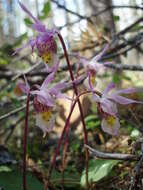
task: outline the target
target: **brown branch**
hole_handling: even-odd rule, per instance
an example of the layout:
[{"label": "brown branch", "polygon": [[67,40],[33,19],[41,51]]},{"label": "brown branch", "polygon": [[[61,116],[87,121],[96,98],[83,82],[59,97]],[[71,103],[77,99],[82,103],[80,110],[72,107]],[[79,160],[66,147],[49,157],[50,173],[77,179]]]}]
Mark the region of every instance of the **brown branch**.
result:
[{"label": "brown branch", "polygon": [[124,29],[115,35],[118,36],[124,34],[130,30],[131,29],[138,24],[143,21],[143,17],[140,18],[136,21]]},{"label": "brown branch", "polygon": [[85,19],[89,21],[91,23],[93,23],[91,19],[91,16],[89,17],[78,14],[78,13],[71,10],[67,8],[63,5],[61,5],[58,1],[54,0],[51,0],[51,2],[55,3],[58,7],[65,10],[65,11],[74,15],[81,19]]},{"label": "brown branch", "polygon": [[[12,77],[11,82],[15,81],[17,79],[22,76],[27,74],[28,73],[32,71],[36,68],[42,63],[40,62],[39,62],[35,64],[31,67],[22,72],[21,72],[17,74],[13,76],[15,77]],[[9,86],[11,84],[7,83],[9,84],[5,84],[0,87],[0,90],[3,90]],[[8,80],[11,74],[10,74],[8,75],[7,76]]]},{"label": "brown branch", "polygon": [[140,159],[140,156],[133,155],[131,154],[127,154],[113,153],[108,153],[102,152],[92,148],[89,146],[85,144],[84,146],[89,149],[89,150],[95,157],[103,159],[109,159],[116,160],[131,161],[136,161]]},{"label": "brown branch", "polygon": [[[6,119],[7,118],[18,113],[19,112],[25,109],[26,105],[24,105],[11,111],[1,116],[0,115],[0,120]],[[32,103],[33,102],[29,103],[32,104]]]},{"label": "brown branch", "polygon": [[33,70],[39,66],[40,66],[41,62],[39,62],[35,64],[31,67],[27,69],[23,72],[18,73],[17,75],[12,78],[12,81],[14,81],[18,78],[23,75],[25,75]]},{"label": "brown branch", "polygon": [[107,59],[116,58],[118,56],[125,54],[129,51],[133,49],[134,48],[138,47],[143,41],[143,39],[139,40],[141,41],[134,42],[136,43],[131,46],[131,47],[125,49],[125,50],[109,55],[105,56],[104,59],[101,60]]},{"label": "brown branch", "polygon": [[[81,15],[76,12],[73,11],[69,9],[65,6],[60,4],[59,2],[55,0],[50,0],[54,3],[60,8],[65,10],[65,11],[70,13],[78,17],[79,19],[80,17],[80,19],[72,23],[69,23],[70,25],[79,22],[79,21],[84,19],[87,20],[91,23],[92,23],[94,22],[90,19],[93,17],[96,17],[111,9],[115,9],[126,8],[139,10],[143,10],[143,7],[137,6],[123,5],[119,5],[109,6],[96,13],[89,16]],[[67,25],[68,24],[64,25],[58,28],[60,28],[60,29],[67,26]],[[142,18],[141,21],[139,21],[140,19],[135,23],[135,25],[142,21]],[[132,26],[131,27],[132,29]],[[128,31],[128,28],[127,29]]]},{"label": "brown branch", "polygon": [[107,8],[114,9],[127,8],[132,9],[143,10],[143,7],[139,6],[125,5],[114,5]]},{"label": "brown branch", "polygon": [[120,64],[110,64],[105,66],[113,69],[124,70],[137,71],[143,71],[143,66],[141,65],[134,65]]}]

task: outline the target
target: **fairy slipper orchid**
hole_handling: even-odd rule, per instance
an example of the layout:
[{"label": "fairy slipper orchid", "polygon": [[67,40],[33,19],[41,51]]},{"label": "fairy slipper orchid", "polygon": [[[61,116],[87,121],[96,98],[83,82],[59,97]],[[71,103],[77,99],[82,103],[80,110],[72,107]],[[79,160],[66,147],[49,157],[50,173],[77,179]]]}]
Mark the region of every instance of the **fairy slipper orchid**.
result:
[{"label": "fairy slipper orchid", "polygon": [[33,39],[31,39],[22,47],[16,50],[15,53],[19,52],[20,51],[28,46],[31,46],[32,50],[33,51],[35,47],[37,51],[39,56],[41,57],[46,66],[48,71],[52,71],[55,67],[56,66],[58,65],[59,61],[57,55],[57,44],[55,39],[57,32],[58,31],[54,29],[50,30],[46,30],[45,24],[44,26],[40,21],[40,20],[33,16],[31,12],[26,8],[24,4],[23,4],[19,1],[18,1],[20,6],[24,12],[26,12],[30,18],[34,21],[34,24],[32,24],[32,28],[38,32],[37,36]]},{"label": "fairy slipper orchid", "polygon": [[143,103],[143,102],[139,101],[138,101],[124,97],[120,94],[128,94],[137,92],[137,89],[133,88],[124,89],[120,90],[112,91],[115,87],[115,84],[112,83],[108,85],[104,91],[101,97],[97,97],[94,93],[93,96],[93,100],[97,102],[98,104],[98,110],[102,118],[101,126],[103,130],[104,131],[112,135],[117,135],[119,131],[120,125],[119,120],[117,116],[118,111],[117,110],[117,103],[124,105],[126,105],[134,103]]},{"label": "fairy slipper orchid", "polygon": [[109,44],[107,44],[99,54],[98,54],[90,60],[87,59],[78,55],[77,56],[77,57],[79,61],[83,66],[87,75],[88,79],[88,84],[91,90],[93,90],[93,89],[96,84],[95,80],[96,76],[96,75],[98,72],[103,71],[103,68],[104,70],[106,65],[111,63],[112,62],[108,62],[100,63],[99,61],[102,57],[105,52],[106,52],[109,47]]},{"label": "fairy slipper orchid", "polygon": [[36,125],[42,130],[44,134],[51,131],[54,125],[55,121],[55,116],[53,113],[53,109],[55,108],[56,104],[56,99],[61,98],[71,99],[69,98],[60,91],[68,85],[65,83],[58,83],[53,86],[51,86],[51,82],[54,80],[54,76],[55,72],[52,72],[52,73],[48,75],[44,81],[41,86],[37,85],[34,86],[38,89],[34,90],[30,90],[30,87],[27,81],[26,76],[25,78],[25,84],[21,83],[20,82],[19,87],[23,93],[29,93],[34,96],[33,104],[35,112],[36,121]]}]

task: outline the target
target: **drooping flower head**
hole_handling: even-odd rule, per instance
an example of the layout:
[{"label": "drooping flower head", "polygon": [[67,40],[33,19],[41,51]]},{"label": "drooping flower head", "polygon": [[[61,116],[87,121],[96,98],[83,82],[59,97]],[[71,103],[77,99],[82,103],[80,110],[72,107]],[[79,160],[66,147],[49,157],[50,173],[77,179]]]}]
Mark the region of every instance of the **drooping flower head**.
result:
[{"label": "drooping flower head", "polygon": [[53,111],[56,105],[56,99],[59,98],[68,98],[67,96],[61,93],[61,90],[67,86],[67,84],[65,83],[58,83],[53,86],[50,87],[51,83],[54,79],[54,76],[55,72],[52,72],[52,73],[48,75],[44,81],[41,86],[37,85],[34,86],[38,89],[34,90],[30,90],[29,84],[28,83],[26,77],[25,78],[25,82],[26,84],[21,83],[20,82],[19,87],[25,94],[29,93],[34,96],[33,103],[34,108],[35,112],[36,120],[36,125],[42,130],[44,134],[51,131],[54,125],[55,121],[55,116],[53,113]]},{"label": "drooping flower head", "polygon": [[[26,46],[31,46],[32,50],[33,51],[35,47],[37,51],[39,56],[41,57],[44,63],[45,63],[48,70],[48,71],[52,71],[55,67],[56,65],[56,68],[59,62],[57,55],[57,46],[56,42],[55,37],[57,33],[57,30],[54,29],[50,30],[46,30],[45,24],[44,26],[40,21],[40,20],[33,16],[31,12],[19,1],[18,1],[20,6],[24,12],[26,12],[30,18],[34,21],[34,24],[32,24],[32,28],[38,32],[37,36],[33,39],[31,39],[22,47],[18,49],[17,49],[15,53],[16,53],[22,50],[22,49],[28,47]],[[50,69],[49,67],[50,65]]]},{"label": "drooping flower head", "polygon": [[137,89],[133,88],[123,89],[121,90],[117,90],[113,92],[111,91],[115,88],[115,84],[112,83],[108,85],[104,91],[101,97],[97,97],[94,93],[93,96],[93,100],[97,102],[98,106],[98,110],[102,118],[101,126],[103,130],[104,131],[112,135],[117,135],[119,131],[120,125],[119,120],[117,115],[118,111],[117,110],[117,103],[124,105],[126,105],[134,103],[143,103],[143,102],[138,101],[127,98],[120,95],[121,94],[128,94],[137,92]]},{"label": "drooping flower head", "polygon": [[90,60],[88,60],[85,58],[78,55],[77,54],[77,59],[78,57],[79,61],[83,66],[87,75],[88,79],[88,83],[91,90],[93,90],[94,87],[96,83],[95,82],[96,74],[101,71],[104,71],[102,70],[106,67],[104,66],[111,63],[112,62],[108,62],[100,63],[99,61],[103,55],[107,50],[109,48],[109,44],[107,44],[99,54],[98,54]]}]

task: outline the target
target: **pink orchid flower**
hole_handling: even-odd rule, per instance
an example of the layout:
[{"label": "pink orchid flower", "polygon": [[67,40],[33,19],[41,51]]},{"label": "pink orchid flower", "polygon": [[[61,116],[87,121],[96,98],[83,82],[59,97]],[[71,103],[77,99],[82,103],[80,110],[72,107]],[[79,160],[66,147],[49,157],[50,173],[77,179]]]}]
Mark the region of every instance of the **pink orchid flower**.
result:
[{"label": "pink orchid flower", "polygon": [[30,92],[32,95],[36,95],[37,96],[37,100],[42,104],[47,106],[52,107],[55,105],[55,99],[60,98],[68,98],[67,96],[61,93],[61,90],[67,86],[67,84],[65,83],[58,83],[54,86],[50,87],[51,82],[54,80],[54,74],[56,73],[52,72],[54,73],[49,74],[44,81],[41,86],[42,87],[38,87],[38,90],[34,90]]},{"label": "pink orchid flower", "polygon": [[131,88],[119,90],[112,92],[110,91],[113,90],[115,88],[115,84],[112,83],[108,85],[104,91],[101,97],[97,97],[94,93],[93,96],[93,100],[97,102],[98,104],[98,109],[103,119],[102,118],[101,126],[103,130],[104,131],[112,135],[117,135],[119,131],[120,125],[119,118],[118,120],[117,113],[118,113],[117,108],[117,103],[124,105],[126,105],[134,103],[143,103],[143,102],[134,100],[121,96],[121,94],[128,94],[137,92],[137,89],[133,88]]},{"label": "pink orchid flower", "polygon": [[103,70],[107,64],[109,64],[112,62],[108,62],[100,63],[99,61],[102,57],[105,52],[106,52],[109,47],[109,44],[107,44],[99,54],[98,54],[90,60],[88,60],[85,58],[78,55],[77,56],[79,60],[80,64],[81,62],[87,74],[88,78],[88,84],[91,90],[93,90],[94,87],[96,83],[95,80],[96,74]]},{"label": "pink orchid flower", "polygon": [[19,83],[17,84],[19,85],[17,85],[20,90],[24,93],[26,94],[30,93],[30,87],[28,83],[27,78],[26,79],[25,75],[22,76],[24,76],[25,84],[21,82]]},{"label": "pink orchid flower", "polygon": [[23,47],[17,49],[14,54],[20,51],[28,46],[31,46],[33,52],[35,46],[38,52],[38,54],[42,59],[45,64],[48,71],[53,71],[54,68],[55,70],[55,66],[57,67],[59,63],[59,61],[57,55],[57,44],[55,40],[55,37],[57,33],[57,30],[54,29],[50,30],[46,30],[45,24],[44,26],[36,17],[35,18],[32,14],[20,1],[18,1],[20,6],[24,12],[26,12],[30,18],[34,21],[34,25],[33,23],[32,28],[38,32],[39,32],[35,39],[30,39],[27,43],[23,45]]},{"label": "pink orchid flower", "polygon": [[65,83],[58,83],[53,86],[50,87],[51,83],[54,79],[54,76],[55,72],[52,72],[52,73],[48,75],[44,81],[41,86],[37,85],[35,85],[37,89],[38,90],[30,90],[30,87],[25,76],[25,84],[21,83],[19,84],[19,88],[20,88],[22,92],[27,94],[29,93],[34,96],[33,105],[34,105],[34,109],[36,113],[36,124],[44,133],[45,134],[51,131],[54,125],[55,121],[55,115],[52,113],[54,108],[56,105],[56,104],[55,100],[58,98],[65,98],[69,99],[67,96],[61,93],[61,90],[67,86],[67,84]]}]

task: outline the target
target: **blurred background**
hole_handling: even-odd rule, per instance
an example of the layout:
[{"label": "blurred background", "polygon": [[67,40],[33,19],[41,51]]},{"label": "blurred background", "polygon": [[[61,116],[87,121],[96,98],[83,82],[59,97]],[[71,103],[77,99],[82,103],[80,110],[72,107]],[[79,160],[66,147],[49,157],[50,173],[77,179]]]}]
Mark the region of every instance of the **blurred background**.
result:
[{"label": "blurred background", "polygon": [[[99,62],[111,61],[114,63],[98,75],[96,79],[97,82],[96,89],[102,92],[109,82],[113,82],[120,88],[135,87],[139,89],[141,93],[132,94],[128,97],[138,100],[143,100],[143,65],[142,61],[143,57],[143,2],[140,0],[51,0],[21,0],[22,3],[37,17],[45,24],[47,29],[56,28],[60,30],[66,44],[75,76],[78,63],[73,53],[78,53],[89,60],[102,50],[106,43],[111,43],[110,47]],[[17,0],[0,0],[0,186],[7,190],[12,189],[20,189],[21,181],[21,170],[23,154],[23,138],[26,96],[22,95],[17,86],[18,83],[23,81],[23,74],[26,74],[29,84],[41,84],[44,79],[47,75],[42,61],[36,52],[32,52],[30,48],[26,48],[13,56],[14,51],[31,38],[37,34],[31,27],[31,21],[27,14],[21,10]],[[140,144],[137,139],[139,139],[143,132],[142,123],[143,119],[142,112],[143,107],[139,104],[130,105],[125,107],[119,106],[119,116],[121,124],[120,134],[116,137],[112,137],[102,131],[101,126],[100,118],[97,114],[97,107],[91,101],[91,97],[85,96],[81,98],[89,140],[89,144],[93,147],[103,151],[126,153],[140,152]],[[71,102],[64,100],[59,100],[57,105],[56,114],[56,124],[52,132],[48,134],[46,138],[42,138],[43,135],[39,128],[35,126],[34,112],[32,106],[30,107],[29,120],[29,131],[28,144],[27,163],[29,168],[28,178],[29,188],[34,189],[43,189],[49,164],[71,107]],[[65,168],[65,185],[66,189],[78,189],[85,187],[84,154],[83,132],[79,114],[78,107],[76,107],[71,119],[71,128],[69,134],[69,139],[66,159],[64,160]],[[90,173],[91,189],[130,189],[132,172],[136,163],[114,161],[110,160],[96,160],[90,154]],[[59,81],[70,81],[69,74],[67,70],[62,48],[57,39],[58,49],[58,55],[60,59],[60,68],[56,80]],[[56,162],[56,168],[53,173],[51,189],[61,189],[62,152],[63,146]],[[79,85],[79,91],[85,90],[85,83],[83,79]],[[69,96],[73,96],[72,88],[65,91]],[[138,188],[142,189],[141,181]],[[8,176],[11,181],[7,182]],[[102,167],[105,167],[105,174]],[[82,73],[82,67],[79,72]],[[17,174],[17,178],[13,177]],[[141,171],[139,179],[142,173]]]}]

